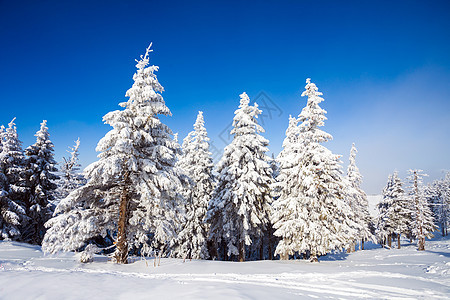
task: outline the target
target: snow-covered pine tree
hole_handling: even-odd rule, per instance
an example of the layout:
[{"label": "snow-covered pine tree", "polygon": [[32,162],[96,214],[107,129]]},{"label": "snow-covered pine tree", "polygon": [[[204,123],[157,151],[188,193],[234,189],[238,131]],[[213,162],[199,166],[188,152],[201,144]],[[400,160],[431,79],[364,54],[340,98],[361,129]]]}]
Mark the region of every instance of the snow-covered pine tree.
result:
[{"label": "snow-covered pine tree", "polygon": [[211,198],[214,187],[214,178],[212,173],[213,167],[213,163],[209,146],[209,140],[204,123],[203,112],[199,111],[194,128],[183,141],[182,152],[178,165],[186,175],[190,178],[191,184],[188,191],[186,199],[186,218],[181,231],[178,235],[176,251],[176,256],[184,258],[201,259],[205,259],[209,257],[207,246],[208,225],[204,221],[208,207],[208,203]]},{"label": "snow-covered pine tree", "polygon": [[[161,95],[163,88],[158,81],[154,72],[158,70],[158,66],[148,66],[149,62],[150,45],[143,56],[137,62],[137,72],[133,75],[134,85],[125,93],[129,100],[119,104],[125,109],[107,113],[102,120],[114,128],[98,142],[99,159],[84,170],[88,180],[87,184],[70,193],[56,208],[57,216],[46,223],[49,228],[44,240],[43,247],[45,252],[67,251],[76,250],[84,246],[88,241],[97,236],[105,237],[109,232],[116,238],[114,258],[117,263],[127,263],[128,251],[133,250],[148,253],[151,249],[163,251],[175,237],[178,208],[180,200],[180,187],[184,185],[184,180],[174,167],[177,146],[172,137],[172,132],[169,127],[161,122],[158,115],[172,115]],[[152,245],[148,247],[149,235]]]},{"label": "snow-covered pine tree", "polygon": [[41,123],[40,130],[35,134],[37,142],[24,150],[27,157],[25,169],[27,182],[28,194],[26,202],[26,211],[30,219],[24,226],[22,230],[23,240],[33,244],[41,244],[43,238],[45,233],[45,229],[44,225],[51,217],[53,213],[54,207],[52,202],[54,198],[53,194],[57,186],[54,182],[58,177],[53,172],[57,172],[56,164],[53,152],[54,145],[49,138],[49,134],[46,119]]},{"label": "snow-covered pine tree", "polygon": [[411,212],[409,208],[408,198],[406,198],[401,179],[398,177],[398,173],[394,171],[394,174],[389,176],[388,182],[383,191],[383,200],[378,204],[379,214],[377,221],[377,231],[380,240],[386,242],[391,249],[392,245],[392,238],[395,234],[397,238],[397,245],[400,250],[400,240],[401,234],[407,234],[409,229]]},{"label": "snow-covered pine tree", "polygon": [[1,136],[1,146],[2,150],[0,154],[0,239],[8,239],[21,240],[20,226],[28,220],[24,207],[26,195],[25,180],[25,168],[24,170],[25,159],[22,147],[17,132],[14,118],[9,124],[5,131],[2,125]]},{"label": "snow-covered pine tree", "polygon": [[[294,241],[295,237],[289,234],[292,238],[288,238],[288,233],[292,227],[296,226],[297,217],[302,209],[302,203],[297,200],[299,193],[299,184],[298,180],[301,170],[303,153],[301,148],[302,144],[299,140],[299,136],[300,130],[298,126],[298,120],[290,115],[288,127],[286,131],[286,136],[282,144],[283,148],[277,157],[278,168],[278,172],[275,183],[273,185],[273,189],[276,200],[272,203],[271,220],[274,228],[279,230],[277,235],[275,232],[275,236],[281,236],[282,240],[278,242],[276,249],[277,253],[281,255],[281,259],[288,259],[289,254],[295,253],[297,248]],[[282,232],[286,232],[285,236],[279,234]]]},{"label": "snow-covered pine tree", "polygon": [[58,164],[60,165],[59,176],[60,178],[57,184],[58,186],[56,192],[56,204],[69,195],[72,191],[86,183],[84,176],[80,172],[81,165],[80,165],[78,156],[79,156],[80,139],[78,138],[75,142],[74,146],[68,148],[70,149],[66,151],[71,155],[68,157],[63,157],[63,160]]},{"label": "snow-covered pine tree", "polygon": [[376,234],[378,238],[380,244],[384,246],[388,243],[388,247],[391,248],[392,234],[393,230],[390,226],[390,220],[388,211],[392,203],[392,199],[390,195],[391,194],[394,183],[393,179],[393,175],[389,175],[388,180],[386,185],[383,189],[381,201],[377,204],[378,214],[376,221]]},{"label": "snow-covered pine tree", "polygon": [[[319,107],[319,103],[324,100],[314,83],[312,83],[308,77],[306,86],[302,96],[308,96],[307,106],[302,110],[298,120],[302,123],[298,129],[297,144],[292,146],[297,152],[291,150],[286,154],[292,156],[293,167],[288,171],[284,170],[283,162],[280,162],[280,182],[284,181],[280,196],[273,206],[275,235],[281,238],[275,253],[280,255],[281,259],[287,259],[296,252],[301,253],[309,252],[311,256],[311,261],[318,261],[318,256],[323,255],[335,249],[347,248],[355,234],[357,223],[353,221],[353,214],[350,208],[344,200],[345,185],[343,181],[339,157],[320,144],[331,139],[331,135],[318,128],[324,125],[326,111]],[[289,176],[290,180],[283,178]]]},{"label": "snow-covered pine tree", "polygon": [[429,238],[433,237],[433,233],[436,229],[431,210],[428,201],[424,194],[423,183],[423,177],[428,175],[421,173],[424,171],[415,169],[416,170],[408,170],[409,175],[408,178],[410,184],[408,196],[413,209],[413,218],[412,229],[413,235],[417,238],[418,242],[418,250],[421,251],[425,250],[425,238]]},{"label": "snow-covered pine tree", "polygon": [[431,203],[431,207],[436,224],[441,230],[442,235],[445,236],[448,234],[448,229],[450,222],[450,173],[447,173],[444,179],[436,180],[428,187],[428,191],[429,203]]},{"label": "snow-covered pine tree", "polygon": [[361,189],[362,177],[356,164],[356,157],[357,151],[354,142],[350,151],[349,162],[346,179],[348,184],[348,190],[347,195],[348,203],[354,212],[355,220],[359,225],[360,229],[357,234],[356,238],[361,241],[361,249],[364,250],[364,242],[370,240],[375,240],[371,230],[373,227],[373,222],[369,212],[368,202],[366,193]]},{"label": "snow-covered pine tree", "polygon": [[235,112],[231,134],[234,135],[232,142],[225,148],[224,153],[217,167],[218,178],[217,186],[210,201],[207,216],[207,221],[211,225],[209,238],[216,242],[222,241],[222,250],[227,252],[224,257],[231,255],[239,255],[239,261],[244,261],[246,257],[246,246],[259,244],[261,250],[262,238],[267,226],[271,200],[272,169],[268,163],[270,159],[265,153],[267,152],[268,141],[259,134],[265,130],[257,123],[257,117],[262,113],[255,102],[254,106],[249,105],[249,98],[245,92],[240,97],[240,106]]}]

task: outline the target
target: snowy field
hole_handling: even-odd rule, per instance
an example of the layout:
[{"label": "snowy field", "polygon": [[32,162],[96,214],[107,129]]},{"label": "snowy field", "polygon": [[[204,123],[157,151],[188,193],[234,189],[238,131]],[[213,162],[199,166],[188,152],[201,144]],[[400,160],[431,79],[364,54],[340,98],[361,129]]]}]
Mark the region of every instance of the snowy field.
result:
[{"label": "snowy field", "polygon": [[450,295],[450,240],[439,238],[427,242],[427,252],[417,252],[414,244],[400,249],[386,250],[375,246],[371,249],[350,254],[337,254],[322,258],[320,263],[312,264],[303,260],[287,261],[228,262],[210,261],[186,261],[175,259],[161,259],[160,266],[154,267],[154,259],[139,260],[127,265],[117,265],[108,261],[104,256],[96,256],[93,263],[79,264],[77,254],[67,253],[54,256],[45,256],[39,247],[13,242],[0,242],[0,299],[178,299],[292,299],[296,298],[343,299],[368,298],[385,299],[397,298],[406,299],[448,299]]}]

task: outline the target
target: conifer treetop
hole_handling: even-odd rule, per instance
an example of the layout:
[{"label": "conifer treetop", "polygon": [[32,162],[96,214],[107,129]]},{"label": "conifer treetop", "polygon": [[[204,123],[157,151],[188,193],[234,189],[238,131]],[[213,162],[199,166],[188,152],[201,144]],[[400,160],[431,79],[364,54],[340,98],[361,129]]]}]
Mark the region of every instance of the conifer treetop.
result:
[{"label": "conifer treetop", "polygon": [[355,146],[355,143],[352,143],[352,145],[349,158],[349,163],[347,171],[347,175],[350,182],[355,188],[359,188],[362,182],[362,177],[356,164],[356,155],[358,152]]},{"label": "conifer treetop", "polygon": [[318,105],[325,100],[321,97],[323,94],[319,92],[317,86],[313,83],[309,77],[306,81],[305,91],[301,95],[302,97],[306,96],[308,97],[306,106],[302,110],[298,117],[298,121],[302,122],[300,126],[300,131],[303,135],[303,140],[305,143],[314,142],[322,143],[332,139],[332,135],[318,129],[326,124],[323,122],[327,119],[325,115],[327,112]]}]

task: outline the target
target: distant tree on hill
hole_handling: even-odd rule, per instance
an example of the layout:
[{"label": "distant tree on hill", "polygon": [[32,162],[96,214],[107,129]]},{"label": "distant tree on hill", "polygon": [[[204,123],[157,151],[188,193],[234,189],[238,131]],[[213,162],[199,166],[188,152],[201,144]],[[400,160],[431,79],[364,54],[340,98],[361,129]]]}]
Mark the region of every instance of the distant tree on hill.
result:
[{"label": "distant tree on hill", "polygon": [[67,151],[70,155],[69,157],[63,157],[63,161],[59,163],[60,167],[59,174],[60,179],[57,183],[58,186],[56,192],[56,203],[68,196],[72,191],[86,183],[86,181],[80,170],[81,165],[80,165],[78,156],[79,156],[80,139],[78,138],[75,142],[74,146],[69,148]]},{"label": "distant tree on hill", "polygon": [[364,249],[364,242],[370,240],[374,240],[374,237],[371,231],[373,227],[373,222],[369,213],[367,196],[365,192],[361,189],[362,177],[356,164],[356,158],[357,150],[354,143],[353,144],[350,153],[349,162],[346,179],[348,184],[347,198],[348,202],[354,213],[356,222],[358,223],[359,227],[356,238],[360,240],[362,249]]},{"label": "distant tree on hill", "polygon": [[425,238],[429,238],[433,237],[433,233],[436,229],[431,210],[428,202],[425,196],[423,187],[422,182],[423,177],[428,175],[422,173],[422,170],[408,170],[409,174],[408,179],[410,183],[409,191],[408,196],[409,200],[412,205],[413,213],[412,231],[418,242],[418,250],[421,251],[425,250]]}]

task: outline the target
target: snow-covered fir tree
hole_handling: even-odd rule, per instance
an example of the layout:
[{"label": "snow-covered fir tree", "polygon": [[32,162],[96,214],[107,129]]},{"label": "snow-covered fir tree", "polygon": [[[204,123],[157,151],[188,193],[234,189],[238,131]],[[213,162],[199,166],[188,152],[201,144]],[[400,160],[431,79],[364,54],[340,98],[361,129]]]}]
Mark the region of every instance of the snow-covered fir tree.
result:
[{"label": "snow-covered fir tree", "polygon": [[283,149],[276,158],[277,171],[276,180],[273,185],[274,195],[279,198],[282,189],[295,183],[290,181],[296,181],[297,177],[300,172],[301,162],[302,157],[301,144],[298,140],[299,138],[299,133],[298,120],[290,115],[289,118],[289,124],[287,129],[285,138],[282,145]]},{"label": "snow-covered fir tree", "polygon": [[211,225],[209,238],[215,242],[222,242],[221,250],[225,253],[224,257],[232,255],[238,255],[241,262],[246,259],[246,249],[252,245],[253,249],[262,248],[262,238],[267,226],[271,200],[272,169],[269,164],[270,157],[266,156],[268,141],[259,134],[265,130],[257,123],[257,117],[262,113],[255,102],[254,106],[249,105],[249,98],[245,92],[240,97],[240,106],[235,112],[231,134],[234,135],[232,142],[225,148],[224,153],[217,167],[217,186],[208,207],[207,221]]},{"label": "snow-covered fir tree", "polygon": [[59,174],[59,180],[57,183],[58,186],[55,195],[56,203],[68,196],[72,191],[86,183],[86,181],[80,170],[81,166],[79,162],[79,155],[80,139],[78,138],[75,142],[74,146],[68,148],[70,149],[66,151],[71,155],[68,157],[63,157],[63,160],[59,163],[60,167]]},{"label": "snow-covered fir tree", "polygon": [[150,45],[137,63],[137,72],[133,75],[134,85],[125,93],[129,100],[119,104],[125,109],[111,112],[105,115],[103,121],[113,127],[98,143],[99,160],[88,166],[85,171],[88,182],[83,186],[70,193],[56,208],[56,216],[47,223],[48,229],[42,248],[47,252],[66,251],[76,250],[86,245],[88,241],[97,236],[105,237],[111,233],[116,239],[114,258],[117,263],[126,263],[129,251],[148,253],[152,250],[165,251],[170,243],[175,238],[180,198],[180,188],[185,183],[175,167],[175,157],[178,150],[169,127],[161,122],[158,115],[171,115],[170,109],[166,106],[161,93],[163,89],[154,73],[158,70],[158,66],[148,66],[149,62]]},{"label": "snow-covered fir tree", "polygon": [[345,186],[343,181],[339,157],[320,144],[329,140],[333,137],[319,128],[324,125],[326,111],[319,107],[319,103],[324,100],[315,84],[308,78],[306,88],[302,95],[308,97],[307,105],[300,114],[298,121],[302,122],[299,128],[295,129],[294,125],[296,121],[291,119],[284,145],[293,143],[283,156],[290,157],[291,165],[280,160],[280,174],[277,179],[282,188],[279,198],[273,205],[273,214],[275,233],[281,239],[276,249],[276,253],[283,259],[288,259],[291,254],[309,252],[311,256],[311,261],[318,261],[318,256],[326,254],[335,249],[348,248],[359,225],[353,220],[353,214],[350,208],[344,200]]},{"label": "snow-covered fir tree", "polygon": [[[393,229],[390,226],[390,221],[388,211],[391,205],[392,200],[389,194],[390,194],[394,184],[393,175],[389,175],[386,186],[383,188],[382,197],[381,201],[377,204],[378,214],[376,221],[376,234],[380,244],[385,245],[388,241],[389,238],[391,242]],[[388,246],[391,247],[391,245]]]},{"label": "snow-covered fir tree", "polygon": [[43,238],[45,233],[45,229],[44,225],[52,216],[54,208],[52,202],[54,198],[53,195],[57,186],[54,182],[58,177],[53,172],[57,172],[53,151],[54,145],[50,140],[46,119],[41,124],[40,130],[35,134],[36,138],[36,143],[25,149],[25,153],[27,157],[25,170],[26,174],[28,192],[28,196],[26,200],[26,211],[30,219],[25,225],[22,230],[23,240],[35,244],[41,244]]},{"label": "snow-covered fir tree", "polygon": [[366,193],[361,189],[362,177],[356,164],[356,158],[357,150],[354,143],[353,143],[350,151],[349,162],[346,179],[348,184],[347,199],[349,205],[354,212],[355,220],[359,225],[360,229],[356,237],[361,243],[361,248],[364,249],[364,242],[370,240],[374,240],[374,237],[372,233],[373,223],[372,219],[369,213],[369,207]]},{"label": "snow-covered fir tree", "polygon": [[442,235],[444,236],[448,235],[448,228],[450,224],[450,173],[447,173],[443,179],[435,180],[432,184],[428,186],[427,191],[428,191],[427,196],[431,205],[431,207],[436,225],[440,228]]},{"label": "snow-covered fir tree", "polygon": [[[299,194],[299,184],[298,180],[302,164],[302,144],[299,140],[299,136],[300,130],[298,126],[298,120],[290,115],[288,127],[286,131],[286,136],[282,144],[283,148],[277,157],[278,170],[275,183],[273,185],[274,195],[276,199],[273,203],[271,213],[271,221],[274,227],[288,232],[290,226],[296,226],[297,217],[302,208],[302,203],[296,200]],[[277,247],[282,259],[287,259],[289,254],[293,254],[297,251],[296,244],[287,239],[287,234],[283,240],[278,243]],[[292,236],[293,240],[296,237]]]},{"label": "snow-covered fir tree", "polygon": [[20,226],[29,220],[24,209],[27,190],[25,186],[25,159],[22,147],[17,132],[14,118],[9,124],[5,131],[2,125],[1,136],[0,171],[0,239],[7,239],[22,240]]},{"label": "snow-covered fir tree", "polygon": [[409,170],[408,173],[409,173],[408,180],[410,184],[408,193],[409,201],[412,206],[413,213],[412,232],[414,236],[418,241],[418,250],[421,251],[425,250],[425,238],[429,238],[433,237],[432,231],[433,233],[436,229],[436,226],[434,224],[433,215],[426,197],[425,197],[423,185],[423,177],[428,175],[422,173],[422,170]]},{"label": "snow-covered fir tree", "polygon": [[381,201],[378,205],[379,215],[377,219],[377,234],[380,240],[383,244],[387,243],[388,248],[392,248],[392,238],[395,234],[397,238],[397,245],[400,249],[400,240],[401,234],[408,234],[411,220],[411,213],[408,200],[405,195],[405,192],[403,188],[403,184],[396,171],[394,174],[389,176],[387,184],[383,191],[383,197]]},{"label": "snow-covered fir tree", "polygon": [[204,123],[203,112],[199,111],[194,128],[183,141],[182,152],[178,165],[189,178],[191,183],[186,194],[186,217],[181,231],[178,235],[176,250],[176,256],[184,258],[201,259],[205,259],[209,257],[207,246],[207,236],[209,228],[204,221],[208,207],[208,203],[211,198],[214,187],[213,164],[211,153],[209,150],[209,140]]}]

